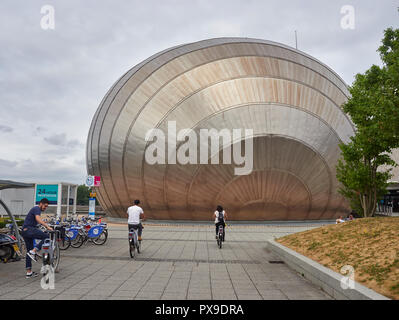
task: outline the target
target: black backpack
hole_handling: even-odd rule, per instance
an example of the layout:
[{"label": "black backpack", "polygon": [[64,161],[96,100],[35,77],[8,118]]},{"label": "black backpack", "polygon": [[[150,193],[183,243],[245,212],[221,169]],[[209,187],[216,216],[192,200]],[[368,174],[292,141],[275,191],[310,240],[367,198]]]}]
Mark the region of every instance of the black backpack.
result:
[{"label": "black backpack", "polygon": [[224,217],[223,212],[224,211],[219,212],[218,218],[219,222],[223,222],[224,221]]}]

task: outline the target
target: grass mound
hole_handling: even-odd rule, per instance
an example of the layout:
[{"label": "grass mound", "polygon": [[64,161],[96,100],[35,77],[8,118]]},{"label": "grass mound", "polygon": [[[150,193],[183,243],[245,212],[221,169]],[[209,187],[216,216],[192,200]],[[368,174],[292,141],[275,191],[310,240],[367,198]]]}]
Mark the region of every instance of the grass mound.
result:
[{"label": "grass mound", "polygon": [[276,241],[321,264],[339,273],[343,266],[349,265],[354,268],[356,281],[392,299],[399,299],[399,217],[378,217],[360,219],[335,225],[330,225],[307,231],[289,235],[275,240]]}]

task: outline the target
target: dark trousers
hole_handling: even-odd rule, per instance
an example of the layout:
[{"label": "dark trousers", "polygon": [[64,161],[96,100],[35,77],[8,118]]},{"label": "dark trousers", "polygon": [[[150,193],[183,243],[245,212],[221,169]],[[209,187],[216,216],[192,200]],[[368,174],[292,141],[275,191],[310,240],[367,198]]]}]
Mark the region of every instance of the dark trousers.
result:
[{"label": "dark trousers", "polygon": [[218,230],[220,225],[223,225],[223,240],[225,237],[225,225],[226,227],[224,220],[223,222],[219,222],[215,224],[216,230],[216,235],[218,235]]},{"label": "dark trousers", "polygon": [[[27,252],[33,249],[34,247],[34,239],[42,240],[36,245],[37,250],[40,250],[45,239],[49,238],[49,235],[47,234],[35,227],[27,227],[23,229],[21,234],[24,239],[26,247]],[[31,269],[32,266],[31,259],[27,254],[26,256],[26,269]]]},{"label": "dark trousers", "polygon": [[138,236],[141,237],[143,228],[142,224],[141,223],[139,224],[128,224],[128,228],[129,232],[131,228],[132,230],[132,228],[136,230],[137,228],[138,230]]}]

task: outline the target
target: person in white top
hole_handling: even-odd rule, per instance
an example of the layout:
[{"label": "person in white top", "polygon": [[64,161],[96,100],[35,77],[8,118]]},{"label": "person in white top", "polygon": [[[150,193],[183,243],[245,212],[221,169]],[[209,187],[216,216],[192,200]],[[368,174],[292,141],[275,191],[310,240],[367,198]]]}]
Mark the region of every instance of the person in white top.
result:
[{"label": "person in white top", "polygon": [[218,205],[216,210],[214,213],[215,220],[216,234],[216,240],[217,238],[219,225],[223,225],[224,229],[223,230],[223,242],[225,239],[225,222],[227,218],[227,215],[222,206]]},{"label": "person in white top", "polygon": [[145,219],[144,213],[143,209],[139,206],[140,202],[139,200],[135,200],[133,206],[129,207],[127,211],[128,219],[128,230],[132,229],[138,229],[138,240],[141,241],[142,239],[142,233],[143,227],[140,221],[144,221]]},{"label": "person in white top", "polygon": [[337,220],[336,218],[336,224],[342,223],[346,222],[345,221],[341,215]]}]

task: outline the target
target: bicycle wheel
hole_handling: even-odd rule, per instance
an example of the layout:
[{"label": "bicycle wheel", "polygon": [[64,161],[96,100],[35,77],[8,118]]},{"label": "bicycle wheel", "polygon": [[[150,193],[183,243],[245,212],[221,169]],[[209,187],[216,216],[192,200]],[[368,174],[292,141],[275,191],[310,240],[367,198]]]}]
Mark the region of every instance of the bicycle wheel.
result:
[{"label": "bicycle wheel", "polygon": [[60,248],[58,244],[59,243],[56,243],[53,254],[53,258],[52,265],[53,267],[55,272],[57,272],[59,271],[60,255]]},{"label": "bicycle wheel", "polygon": [[218,237],[218,243],[220,250],[222,247],[222,234],[219,234]]},{"label": "bicycle wheel", "polygon": [[133,258],[135,257],[135,246],[133,242],[133,240],[129,240],[129,247],[130,257]]},{"label": "bicycle wheel", "polygon": [[94,239],[92,241],[97,245],[103,245],[106,241],[108,236],[108,232],[106,230],[102,230],[104,231],[96,238],[92,238]]},{"label": "bicycle wheel", "polygon": [[71,242],[70,238],[66,236],[64,239],[60,239],[58,242],[59,249],[62,250],[66,250],[71,246]]},{"label": "bicycle wheel", "polygon": [[84,242],[84,236],[83,236],[80,234],[78,234],[75,239],[71,241],[71,246],[74,248],[78,248],[82,246]]}]

